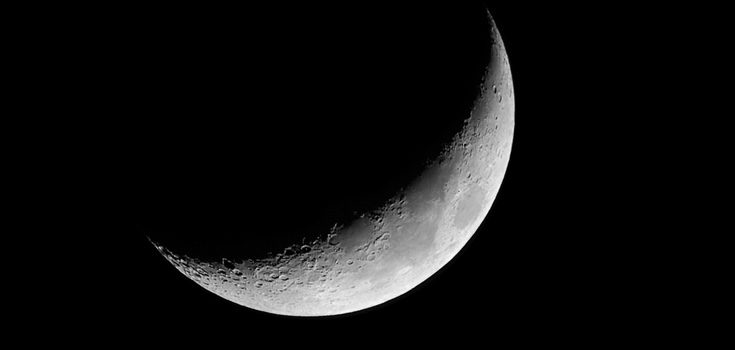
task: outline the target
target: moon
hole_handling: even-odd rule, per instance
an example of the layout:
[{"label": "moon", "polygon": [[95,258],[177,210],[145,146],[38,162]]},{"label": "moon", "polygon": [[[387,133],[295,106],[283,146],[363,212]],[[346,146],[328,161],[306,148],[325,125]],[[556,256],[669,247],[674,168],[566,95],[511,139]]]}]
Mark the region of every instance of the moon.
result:
[{"label": "moon", "polygon": [[[205,289],[225,299],[248,308],[275,314],[297,316],[322,316],[342,314],[370,308],[402,295],[427,279],[449,262],[465,245],[482,223],[496,198],[508,165],[513,138],[515,104],[511,71],[504,43],[490,13],[485,10],[485,43],[487,52],[478,91],[467,113],[459,112],[442,117],[461,121],[451,137],[423,166],[419,174],[400,186],[399,190],[375,207],[357,212],[348,221],[332,220],[328,228],[281,245],[266,256],[244,253],[240,258],[200,256],[178,250],[149,235],[151,243],[178,271]],[[493,223],[487,223],[490,231]]]}]

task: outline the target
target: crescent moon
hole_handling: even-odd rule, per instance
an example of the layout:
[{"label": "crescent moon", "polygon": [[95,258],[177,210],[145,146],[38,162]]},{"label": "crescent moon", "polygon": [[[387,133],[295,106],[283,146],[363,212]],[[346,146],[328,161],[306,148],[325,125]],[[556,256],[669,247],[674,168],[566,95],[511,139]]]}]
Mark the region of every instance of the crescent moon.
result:
[{"label": "crescent moon", "polygon": [[463,126],[441,153],[436,155],[420,176],[376,210],[361,215],[348,225],[335,226],[320,239],[309,242],[296,242],[272,257],[256,259],[244,257],[242,261],[205,261],[193,256],[182,255],[152,240],[155,247],[180,272],[204,288],[232,302],[253,309],[275,314],[299,316],[319,316],[343,314],[369,308],[406,293],[430,277],[455,256],[475,233],[489,211],[497,195],[508,165],[513,138],[515,104],[511,71],[505,47],[493,19],[487,12],[491,48],[481,88],[470,113],[465,118]]}]

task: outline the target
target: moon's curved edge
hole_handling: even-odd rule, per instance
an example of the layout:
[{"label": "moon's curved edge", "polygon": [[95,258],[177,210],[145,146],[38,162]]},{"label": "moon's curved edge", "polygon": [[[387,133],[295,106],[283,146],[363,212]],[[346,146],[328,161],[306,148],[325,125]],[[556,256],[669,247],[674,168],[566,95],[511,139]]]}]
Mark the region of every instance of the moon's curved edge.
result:
[{"label": "moon's curved edge", "polygon": [[483,221],[496,197],[507,168],[513,140],[515,104],[511,72],[504,44],[492,17],[487,10],[491,30],[492,49],[481,91],[462,130],[418,179],[380,208],[363,216],[345,227],[336,227],[322,239],[293,245],[267,259],[235,261],[202,261],[196,258],[178,254],[151,240],[160,253],[182,273],[204,288],[228,300],[250,308],[270,313],[295,316],[322,316],[349,313],[377,305],[401,295],[423,282],[453,258],[465,245]]}]

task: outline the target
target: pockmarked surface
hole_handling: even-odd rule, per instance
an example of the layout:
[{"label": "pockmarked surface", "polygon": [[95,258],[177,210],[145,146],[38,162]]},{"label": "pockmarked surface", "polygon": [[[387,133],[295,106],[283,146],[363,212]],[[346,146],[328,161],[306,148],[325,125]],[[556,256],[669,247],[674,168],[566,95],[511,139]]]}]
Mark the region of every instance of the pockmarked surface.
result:
[{"label": "pockmarked surface", "polygon": [[226,259],[211,261],[177,253],[154,241],[156,248],[182,273],[206,289],[232,302],[254,309],[276,314],[302,316],[321,316],[347,313],[371,307],[401,295],[427,279],[455,256],[477,230],[494,202],[508,165],[514,129],[514,97],[511,73],[505,48],[494,22],[488,13],[491,51],[480,93],[470,114],[465,117],[463,127],[421,175],[379,208],[363,214],[347,225],[336,225],[314,241],[293,243],[271,257],[254,259],[244,255],[238,262]]}]

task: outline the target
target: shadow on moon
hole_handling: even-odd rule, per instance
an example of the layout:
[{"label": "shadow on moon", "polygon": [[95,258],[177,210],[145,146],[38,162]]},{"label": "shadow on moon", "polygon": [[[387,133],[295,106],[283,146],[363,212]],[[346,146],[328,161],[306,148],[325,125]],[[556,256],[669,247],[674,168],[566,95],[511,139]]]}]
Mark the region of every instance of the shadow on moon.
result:
[{"label": "shadow on moon", "polygon": [[[512,81],[505,51],[496,29],[483,7],[468,5],[405,7],[382,12],[380,6],[343,5],[324,13],[319,8],[261,9],[253,21],[221,19],[200,27],[189,22],[151,23],[131,52],[130,80],[140,80],[140,89],[130,93],[131,116],[122,127],[130,133],[121,153],[126,160],[124,189],[136,204],[129,216],[179,270],[204,287],[232,301],[262,311],[294,315],[328,315],[358,310],[398,296],[438,270],[464,245],[489,210],[507,166],[513,129]],[[350,16],[331,16],[337,10]]]}]

